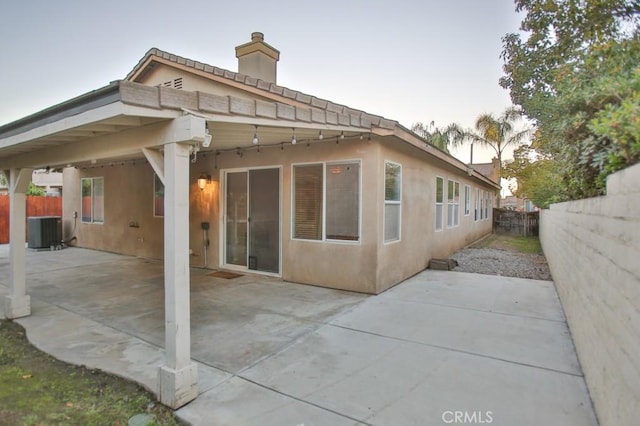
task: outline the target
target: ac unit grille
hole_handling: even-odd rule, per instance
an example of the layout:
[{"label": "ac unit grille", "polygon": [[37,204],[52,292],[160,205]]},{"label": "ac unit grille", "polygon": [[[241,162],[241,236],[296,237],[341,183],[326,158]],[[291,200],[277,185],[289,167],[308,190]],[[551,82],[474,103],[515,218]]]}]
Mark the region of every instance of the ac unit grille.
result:
[{"label": "ac unit grille", "polygon": [[47,216],[49,217],[28,217],[28,248],[47,248],[60,245],[62,241],[62,233],[61,218],[59,217]]}]

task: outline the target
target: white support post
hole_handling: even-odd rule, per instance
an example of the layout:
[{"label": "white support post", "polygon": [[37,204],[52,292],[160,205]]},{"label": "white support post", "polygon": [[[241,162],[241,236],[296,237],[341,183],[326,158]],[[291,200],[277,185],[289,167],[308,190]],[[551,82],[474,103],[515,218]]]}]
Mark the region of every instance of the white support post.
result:
[{"label": "white support post", "polygon": [[26,217],[26,192],[32,175],[33,169],[11,169],[7,177],[9,181],[10,201],[10,260],[9,295],[4,298],[4,311],[6,318],[13,319],[31,315],[31,308],[30,297],[26,292],[25,255]]},{"label": "white support post", "polygon": [[165,338],[166,364],[159,369],[159,398],[162,403],[176,409],[197,397],[197,365],[190,360],[190,287],[189,240],[189,144],[175,143],[165,144],[164,157],[165,198],[164,235],[165,314]]}]

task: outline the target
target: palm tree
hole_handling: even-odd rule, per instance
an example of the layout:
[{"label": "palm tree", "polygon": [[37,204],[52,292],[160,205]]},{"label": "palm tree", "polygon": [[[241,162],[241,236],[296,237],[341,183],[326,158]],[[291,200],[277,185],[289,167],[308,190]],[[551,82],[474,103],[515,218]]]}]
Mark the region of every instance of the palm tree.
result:
[{"label": "palm tree", "polygon": [[[507,147],[521,145],[527,142],[532,130],[529,127],[522,130],[516,129],[515,124],[524,117],[520,109],[509,107],[500,116],[496,117],[493,114],[487,113],[481,115],[476,119],[475,126],[475,130],[468,130],[461,133],[455,143],[457,144],[466,141],[470,141],[472,149],[475,142],[491,148],[495,151],[499,166],[499,170],[498,177],[502,178],[502,155]],[[498,196],[497,207],[500,207],[500,199]]]},{"label": "palm tree", "polygon": [[434,121],[431,121],[428,126],[421,122],[415,123],[410,129],[432,145],[448,153],[449,151],[449,146],[454,147],[462,142],[463,130],[454,122],[443,129],[436,127]]}]

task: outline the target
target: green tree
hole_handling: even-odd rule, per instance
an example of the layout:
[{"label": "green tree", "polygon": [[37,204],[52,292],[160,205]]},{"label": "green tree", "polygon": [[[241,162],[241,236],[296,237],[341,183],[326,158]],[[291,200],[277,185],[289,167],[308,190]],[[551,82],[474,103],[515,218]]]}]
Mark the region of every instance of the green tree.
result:
[{"label": "green tree", "polygon": [[558,163],[552,159],[541,155],[534,150],[531,146],[523,146],[513,151],[514,160],[506,161],[503,170],[503,174],[506,179],[516,179],[516,186],[510,185],[509,189],[516,197],[529,199],[537,206],[541,208],[547,208],[551,204],[562,200],[564,196],[564,188],[559,177]]},{"label": "green tree", "polygon": [[[474,130],[465,130],[457,135],[457,143],[469,142],[473,144],[477,143],[490,148],[494,150],[499,164],[499,177],[503,177],[502,173],[503,155],[506,148],[521,145],[527,142],[531,133],[531,129],[527,127],[521,129],[517,127],[517,123],[522,119],[522,113],[517,108],[507,108],[501,115],[497,116],[489,113],[481,114],[476,120]],[[500,207],[498,198],[497,207]]]},{"label": "green tree", "polygon": [[555,162],[552,168],[564,186],[561,196],[570,199],[592,196],[603,192],[605,179],[608,174],[640,161],[640,126],[638,115],[640,104],[640,45],[639,30],[640,2],[636,0],[516,0],[516,11],[526,13],[521,25],[522,34],[507,34],[503,39],[504,76],[499,83],[509,90],[514,104],[521,106],[524,113],[534,121],[540,133],[537,150],[544,155],[546,162]]},{"label": "green tree", "polygon": [[26,194],[28,196],[46,196],[46,191],[43,189],[38,187],[32,182],[30,182],[27,189]]},{"label": "green tree", "polygon": [[429,143],[443,151],[449,153],[449,147],[453,147],[459,144],[461,136],[463,132],[460,126],[454,123],[450,124],[444,128],[439,128],[435,126],[435,122],[433,121],[426,125],[420,121],[412,125],[411,130],[415,132]]}]

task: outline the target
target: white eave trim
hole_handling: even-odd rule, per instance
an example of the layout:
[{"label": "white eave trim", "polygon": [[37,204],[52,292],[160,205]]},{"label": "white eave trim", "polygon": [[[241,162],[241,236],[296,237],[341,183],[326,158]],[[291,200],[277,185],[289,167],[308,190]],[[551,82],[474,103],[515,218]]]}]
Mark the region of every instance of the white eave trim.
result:
[{"label": "white eave trim", "polygon": [[362,127],[327,124],[314,122],[294,121],[248,116],[208,113],[204,113],[185,108],[181,108],[183,112],[206,120],[213,123],[225,123],[255,125],[262,127],[285,128],[309,129],[326,130],[350,132],[356,132],[371,133],[373,129],[366,127]]},{"label": "white eave trim", "polygon": [[138,106],[128,105],[119,101],[110,104],[89,110],[70,117],[64,118],[52,123],[46,124],[0,140],[0,149],[6,148],[43,138],[91,124],[121,116],[163,118],[175,118],[181,115],[179,111],[171,110],[164,110],[152,109]]}]

